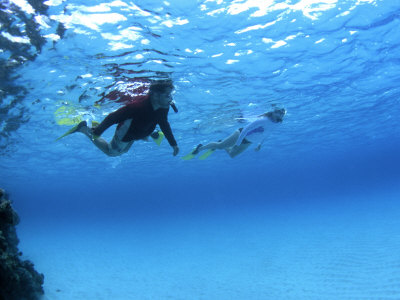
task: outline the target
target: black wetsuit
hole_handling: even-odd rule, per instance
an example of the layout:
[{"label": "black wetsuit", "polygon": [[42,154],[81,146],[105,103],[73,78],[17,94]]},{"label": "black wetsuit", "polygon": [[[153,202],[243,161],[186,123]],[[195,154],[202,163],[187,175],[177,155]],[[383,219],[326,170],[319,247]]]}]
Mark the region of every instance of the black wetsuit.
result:
[{"label": "black wetsuit", "polygon": [[150,99],[148,97],[144,97],[125,106],[110,114],[93,130],[93,134],[99,136],[107,129],[114,124],[118,124],[118,128],[125,120],[132,119],[131,125],[122,140],[124,142],[129,142],[133,140],[139,140],[148,137],[154,130],[157,124],[158,124],[171,146],[176,146],[177,144],[172,132],[170,125],[167,119],[169,108],[160,108],[156,110],[153,109]]}]

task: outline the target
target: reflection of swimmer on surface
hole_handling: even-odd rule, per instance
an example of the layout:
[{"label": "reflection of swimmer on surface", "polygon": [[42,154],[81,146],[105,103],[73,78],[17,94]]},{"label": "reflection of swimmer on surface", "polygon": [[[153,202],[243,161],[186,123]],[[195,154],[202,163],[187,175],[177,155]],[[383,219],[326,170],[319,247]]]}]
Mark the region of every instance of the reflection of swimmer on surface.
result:
[{"label": "reflection of swimmer on surface", "polygon": [[[171,80],[159,80],[151,83],[147,97],[142,97],[109,114],[98,126],[91,128],[88,127],[86,121],[81,122],[67,133],[81,132],[91,139],[94,145],[109,156],[118,156],[128,151],[134,142],[134,141],[144,139],[150,136],[157,142],[164,134],[173,150],[174,157],[180,152],[174,137],[167,117],[170,104],[176,112],[178,112],[172,99],[171,94],[174,87]],[[104,131],[114,124],[118,124],[112,141],[108,143],[103,139],[99,137]],[[153,132],[157,124],[163,132]]]},{"label": "reflection of swimmer on surface", "polygon": [[255,150],[256,151],[260,150],[265,138],[265,135],[273,124],[279,123],[283,122],[283,118],[286,113],[285,109],[281,109],[275,108],[273,111],[265,113],[259,116],[258,119],[243,128],[240,128],[223,140],[216,142],[212,142],[206,145],[199,144],[191,153],[183,157],[184,160],[188,160],[193,158],[201,152],[207,150],[207,151],[198,158],[205,159],[217,149],[224,150],[233,158],[246,150],[251,144],[259,142]]},{"label": "reflection of swimmer on surface", "polygon": [[131,79],[127,78],[123,81],[119,81],[105,88],[108,90],[112,88],[113,90],[106,94],[102,93],[102,98],[95,102],[95,106],[99,106],[105,102],[111,101],[119,103],[126,105],[131,103],[141,98],[146,98],[148,95],[151,82],[148,78],[140,78],[136,77]]}]

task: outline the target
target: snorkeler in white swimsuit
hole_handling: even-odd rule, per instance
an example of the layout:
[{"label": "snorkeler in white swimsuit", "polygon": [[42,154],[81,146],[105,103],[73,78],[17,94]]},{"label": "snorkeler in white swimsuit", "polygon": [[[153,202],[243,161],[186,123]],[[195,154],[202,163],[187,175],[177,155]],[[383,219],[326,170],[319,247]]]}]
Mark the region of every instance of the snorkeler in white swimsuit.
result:
[{"label": "snorkeler in white swimsuit", "polygon": [[[250,145],[258,142],[258,146],[254,149],[257,151],[260,150],[265,138],[265,133],[270,131],[271,128],[274,124],[281,123],[286,112],[283,108],[279,109],[277,108],[273,111],[260,115],[258,119],[245,127],[237,130],[228,137],[223,140],[216,142],[212,142],[206,145],[199,144],[194,151],[182,158],[185,160],[191,159],[199,153],[205,150],[209,150],[208,153],[210,154],[217,149],[224,150],[233,158],[245,151]],[[203,159],[207,157],[207,155],[203,155]]]}]

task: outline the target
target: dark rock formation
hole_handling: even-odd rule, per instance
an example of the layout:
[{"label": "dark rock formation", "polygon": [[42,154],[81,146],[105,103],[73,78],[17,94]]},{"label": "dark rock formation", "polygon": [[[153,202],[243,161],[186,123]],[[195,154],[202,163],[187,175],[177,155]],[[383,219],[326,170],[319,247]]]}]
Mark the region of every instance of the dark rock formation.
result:
[{"label": "dark rock formation", "polygon": [[13,209],[11,204],[4,192],[4,190],[0,189],[0,300],[34,300],[39,299],[44,292],[42,287],[44,280],[43,274],[39,274],[34,268],[33,263],[27,260],[21,260],[22,253],[17,248],[19,241],[17,237],[15,227],[19,222],[19,217]]}]

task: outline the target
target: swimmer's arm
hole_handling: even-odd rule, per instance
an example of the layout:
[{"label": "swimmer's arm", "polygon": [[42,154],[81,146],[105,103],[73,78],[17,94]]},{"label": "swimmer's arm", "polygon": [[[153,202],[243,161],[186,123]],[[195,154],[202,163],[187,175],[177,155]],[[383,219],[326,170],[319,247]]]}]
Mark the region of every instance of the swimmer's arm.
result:
[{"label": "swimmer's arm", "polygon": [[258,145],[254,150],[256,151],[260,151],[261,148],[265,140],[265,137]]},{"label": "swimmer's arm", "polygon": [[246,126],[242,131],[237,141],[236,142],[235,146],[239,146],[248,133],[249,132],[254,129],[260,127],[264,127],[265,123],[265,121],[264,119],[260,119],[253,122]]},{"label": "swimmer's arm", "polygon": [[168,121],[167,115],[168,113],[168,109],[158,109],[158,126],[159,124],[161,130],[164,134],[173,150],[173,155],[176,156],[179,152],[179,148],[172,132],[172,130]]}]

